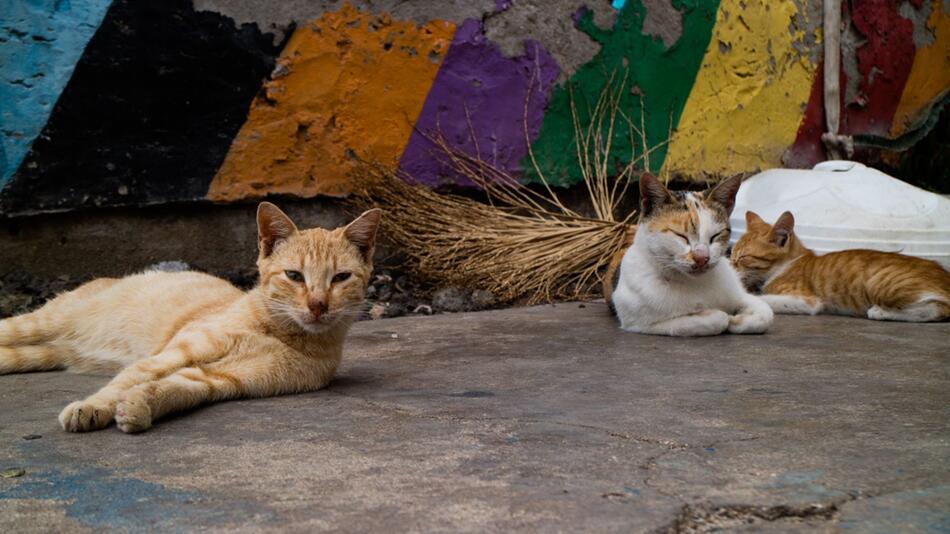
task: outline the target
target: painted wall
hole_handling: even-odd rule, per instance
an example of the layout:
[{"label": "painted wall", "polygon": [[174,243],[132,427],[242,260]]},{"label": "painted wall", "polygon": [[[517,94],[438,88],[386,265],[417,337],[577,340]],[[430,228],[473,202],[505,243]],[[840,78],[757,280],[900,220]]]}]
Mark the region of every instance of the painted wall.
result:
[{"label": "painted wall", "polygon": [[[620,111],[613,130],[603,124],[600,138],[611,143],[611,170],[634,161],[650,170],[697,180],[779,166],[808,167],[825,158],[822,135],[821,0],[448,0],[436,3],[420,0],[246,2],[242,0],[171,0],[159,3],[124,0],[34,0],[0,13],[0,172],[0,212],[11,215],[89,207],[203,200],[226,202],[259,198],[268,194],[346,196],[354,187],[360,159],[396,166],[425,185],[465,184],[445,163],[429,140],[438,131],[457,147],[527,181],[538,180],[538,172],[562,186],[580,181],[574,128],[587,131],[606,87],[612,90]],[[937,121],[950,89],[950,3],[946,0],[853,0],[845,3],[841,80],[842,131],[879,148],[861,148],[855,157],[894,169],[948,129]],[[927,168],[950,179],[946,166]]]},{"label": "painted wall", "polygon": [[47,121],[60,94],[69,80],[84,48],[101,22],[111,0],[75,0],[68,2],[57,0],[31,0],[27,1],[5,1],[0,8],[0,126],[0,189],[7,182],[22,162],[32,142],[36,138]]}]

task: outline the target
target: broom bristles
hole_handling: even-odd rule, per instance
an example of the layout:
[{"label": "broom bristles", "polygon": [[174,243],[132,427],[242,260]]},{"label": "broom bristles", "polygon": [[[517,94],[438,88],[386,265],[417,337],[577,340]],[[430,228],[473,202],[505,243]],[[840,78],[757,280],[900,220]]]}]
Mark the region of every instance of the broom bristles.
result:
[{"label": "broom bristles", "polygon": [[363,164],[358,182],[362,188],[352,197],[360,207],[379,206],[388,210],[382,221],[383,232],[409,259],[417,276],[439,285],[452,285],[489,290],[500,303],[524,300],[529,304],[567,300],[584,300],[599,296],[602,269],[625,244],[635,212],[618,221],[613,216],[635,175],[635,165],[644,160],[652,149],[644,148],[641,156],[633,158],[616,177],[608,177],[612,136],[617,120],[626,121],[630,132],[644,133],[617,109],[627,76],[617,83],[612,75],[591,114],[586,133],[582,130],[572,95],[571,101],[579,163],[595,217],[585,217],[562,203],[537,165],[529,142],[528,151],[545,192],[537,192],[521,184],[515,177],[481,160],[477,145],[475,157],[452,146],[443,136],[423,133],[446,159],[453,170],[486,191],[488,204],[461,196],[437,193],[394,170],[374,164]]}]

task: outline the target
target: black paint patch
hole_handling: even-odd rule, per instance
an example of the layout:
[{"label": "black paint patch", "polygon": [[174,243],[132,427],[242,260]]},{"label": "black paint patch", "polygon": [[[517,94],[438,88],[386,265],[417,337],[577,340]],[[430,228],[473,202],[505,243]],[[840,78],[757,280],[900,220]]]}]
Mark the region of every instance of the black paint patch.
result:
[{"label": "black paint patch", "polygon": [[253,24],[235,28],[232,20],[211,12],[195,13],[190,0],[135,1],[116,0],[88,45],[47,124],[13,178],[0,194],[0,213],[11,214],[64,210],[94,206],[139,205],[204,198],[209,184],[227,154],[231,141],[244,122],[252,99],[273,68],[279,48]]}]

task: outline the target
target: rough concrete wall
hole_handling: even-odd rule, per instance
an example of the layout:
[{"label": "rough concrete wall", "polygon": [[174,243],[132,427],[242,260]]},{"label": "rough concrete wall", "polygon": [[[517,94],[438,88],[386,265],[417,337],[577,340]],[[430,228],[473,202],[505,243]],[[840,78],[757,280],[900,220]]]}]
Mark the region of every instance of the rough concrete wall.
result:
[{"label": "rough concrete wall", "polygon": [[[279,193],[301,196],[346,195],[354,186],[357,158],[398,166],[431,186],[458,181],[425,138],[439,130],[456,146],[526,180],[538,179],[528,148],[547,178],[567,185],[581,180],[574,126],[587,132],[599,97],[612,81],[621,113],[613,131],[602,124],[601,139],[611,136],[610,172],[630,163],[692,180],[783,165],[806,167],[824,159],[821,48],[821,0],[480,0],[476,1],[360,0],[351,5],[335,1],[171,0],[159,3],[116,0],[85,51],[36,143],[27,135],[29,106],[13,98],[13,112],[3,111],[4,146],[33,147],[19,166],[8,157],[3,166],[14,178],[0,190],[0,211],[11,214],[102,205],[131,205],[188,200],[238,201]],[[950,86],[950,0],[863,0],[843,3],[842,130],[861,142],[905,151],[934,127]],[[885,164],[903,161],[911,153],[860,149],[855,158]],[[25,79],[5,62],[0,71],[5,79]],[[28,29],[6,28],[8,39]]]},{"label": "rough concrete wall", "polygon": [[[842,66],[839,75],[841,91],[841,131],[860,137],[874,136],[876,144],[890,145],[903,152],[930,131],[943,136],[940,128],[933,129],[950,93],[950,0],[919,0],[896,2],[869,0],[844,4],[843,11]],[[825,121],[822,91],[823,72],[819,69],[794,142],[782,158],[785,165],[809,168],[826,157],[820,138]],[[906,166],[902,162],[908,155],[872,150],[859,147],[855,158],[879,164],[887,169],[898,169]],[[950,169],[934,167],[934,171],[943,176],[930,176],[924,181],[931,184],[946,182],[942,190],[950,190]],[[901,173],[906,180],[916,177]]]},{"label": "rough concrete wall", "polygon": [[495,167],[514,175],[519,173],[521,160],[527,153],[527,140],[537,136],[550,90],[559,73],[558,65],[539,43],[525,40],[521,55],[508,58],[484,35],[480,21],[471,18],[459,28],[446,57],[430,89],[423,109],[416,122],[416,127],[400,159],[400,169],[417,181],[431,185],[452,182],[462,185],[469,185],[467,181],[458,179],[431,141],[436,136],[440,136],[453,146],[468,153],[477,155]]},{"label": "rough concrete wall", "polygon": [[687,103],[670,144],[666,168],[675,172],[707,173],[716,177],[776,166],[788,146],[792,143],[808,101],[818,64],[811,54],[820,35],[821,15],[800,9],[795,3],[770,0],[722,0],[718,9],[715,27]]},{"label": "rough concrete wall", "polygon": [[[570,184],[581,180],[582,170],[579,165],[575,141],[575,116],[582,131],[586,131],[604,90],[615,92],[626,119],[620,118],[612,125],[605,121],[601,127],[605,138],[612,136],[609,168],[617,168],[635,158],[641,160],[641,167],[658,172],[665,156],[669,134],[679,121],[712,31],[719,0],[698,2],[674,1],[673,6],[681,13],[682,35],[668,48],[660,38],[644,33],[643,28],[647,15],[645,7],[638,2],[628,2],[610,30],[604,30],[596,25],[590,12],[584,9],[577,13],[577,25],[602,47],[593,59],[575,72],[566,84],[555,89],[537,140],[533,144],[534,155],[546,180],[560,184]],[[528,160],[524,162],[530,179],[539,179]],[[631,127],[641,132],[631,135]]]},{"label": "rough concrete wall", "polygon": [[[52,113],[16,173],[0,194],[0,212],[11,214],[62,210],[109,205],[138,205],[202,199],[234,136],[246,119],[249,104],[272,68],[278,49],[252,25],[237,30],[222,15],[194,12],[189,0],[164,0],[160,2],[114,0],[94,36],[89,41]],[[21,101],[11,101],[17,107],[25,105]]]},{"label": "rough concrete wall", "polygon": [[100,24],[111,0],[76,0],[69,2],[41,0],[31,2],[19,1],[5,2],[0,10],[0,103],[0,186],[1,189],[20,165],[32,142],[39,134],[48,119],[59,96],[69,80],[80,55]]},{"label": "rough concrete wall", "polygon": [[326,195],[341,196],[350,192],[350,177],[358,164],[357,158],[394,166],[401,155],[455,30],[454,24],[436,20],[420,26],[410,21],[397,21],[386,15],[374,15],[345,6],[299,28],[286,46],[274,74],[252,105],[248,120],[236,138],[225,161],[207,192],[210,199],[226,201],[272,193],[292,193],[304,196]]},{"label": "rough concrete wall", "polygon": [[273,35],[275,44],[282,42],[294,25],[302,25],[309,21],[318,19],[326,13],[340,10],[345,5],[370,13],[386,13],[396,20],[411,21],[422,24],[432,21],[450,21],[457,22],[471,18],[479,18],[495,9],[497,0],[351,0],[347,2],[343,0],[282,0],[272,1],[250,0],[193,0],[196,11],[206,11],[230,17],[237,25],[252,24]]}]

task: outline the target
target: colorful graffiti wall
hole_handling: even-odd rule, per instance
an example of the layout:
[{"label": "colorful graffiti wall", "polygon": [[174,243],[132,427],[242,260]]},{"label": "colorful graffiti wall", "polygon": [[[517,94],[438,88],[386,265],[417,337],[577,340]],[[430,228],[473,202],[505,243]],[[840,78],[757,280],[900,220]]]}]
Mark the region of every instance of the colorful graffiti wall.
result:
[{"label": "colorful graffiti wall", "polygon": [[[360,160],[394,166],[426,185],[464,184],[431,143],[434,135],[527,182],[540,175],[562,186],[581,180],[575,137],[595,123],[606,93],[622,119],[600,134],[611,145],[609,166],[619,169],[634,160],[637,166],[694,180],[780,166],[807,167],[827,157],[819,137],[823,131],[821,1],[815,0],[519,0],[252,2],[233,0],[167,0],[159,3],[124,0],[33,0],[0,13],[0,214],[13,215],[104,206],[130,206],[203,200],[226,202],[256,199],[270,194],[346,196],[356,185]],[[944,0],[853,0],[843,2],[841,130],[878,151],[859,150],[855,157],[894,160],[933,129],[950,91],[950,3]]]}]

